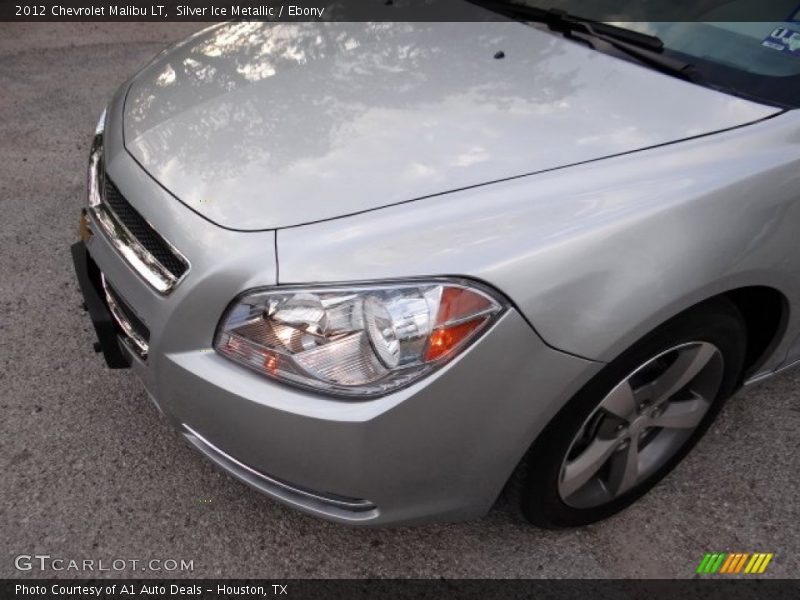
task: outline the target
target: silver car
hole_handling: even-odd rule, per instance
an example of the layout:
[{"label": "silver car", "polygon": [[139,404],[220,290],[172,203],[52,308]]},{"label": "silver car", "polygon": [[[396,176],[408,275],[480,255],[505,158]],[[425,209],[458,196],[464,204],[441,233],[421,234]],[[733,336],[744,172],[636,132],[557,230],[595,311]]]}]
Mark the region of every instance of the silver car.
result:
[{"label": "silver car", "polygon": [[155,404],[191,445],[232,475],[274,498],[320,517],[351,524],[389,524],[474,518],[487,512],[503,492],[526,519],[548,528],[588,524],[622,510],[659,482],[692,449],[732,393],[800,362],[800,113],[799,29],[790,23],[587,23],[578,17],[531,11],[522,18],[456,23],[231,23],[210,27],[159,55],[117,91],[97,127],[90,159],[89,194],[73,256],[81,288],[108,366],[134,368]]}]

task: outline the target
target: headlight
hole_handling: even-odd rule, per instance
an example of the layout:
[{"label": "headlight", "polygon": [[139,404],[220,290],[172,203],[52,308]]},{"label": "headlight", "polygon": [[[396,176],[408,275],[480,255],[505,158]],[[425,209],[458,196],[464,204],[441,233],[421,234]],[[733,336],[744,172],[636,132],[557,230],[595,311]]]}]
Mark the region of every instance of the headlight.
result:
[{"label": "headlight", "polygon": [[215,347],[218,352],[271,378],[336,394],[365,397],[383,394],[409,384],[450,360],[476,339],[505,308],[504,302],[484,287],[461,280],[434,280],[383,285],[271,289],[247,293],[235,301],[223,317],[215,339]]},{"label": "headlight", "polygon": [[97,124],[90,152],[88,176],[88,202],[89,206],[94,207],[100,204],[102,200],[103,180],[103,140],[106,115],[106,111],[104,109]]}]

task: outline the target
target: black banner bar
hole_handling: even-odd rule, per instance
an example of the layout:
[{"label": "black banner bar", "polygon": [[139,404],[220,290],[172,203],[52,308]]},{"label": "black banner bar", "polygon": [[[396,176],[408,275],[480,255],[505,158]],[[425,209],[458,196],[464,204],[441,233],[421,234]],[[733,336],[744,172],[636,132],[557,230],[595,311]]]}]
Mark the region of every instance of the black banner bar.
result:
[{"label": "black banner bar", "polygon": [[774,600],[794,600],[800,596],[800,580],[732,579],[715,577],[689,580],[394,580],[151,580],[144,579],[52,580],[0,580],[0,598],[7,600],[84,600],[89,598],[120,599],[158,598],[163,599],[282,598],[293,600],[339,599],[356,600],[370,598],[395,599],[438,598],[515,600],[525,598],[598,600],[627,599],[668,600],[700,598],[708,600],[733,600],[759,598]]},{"label": "black banner bar", "polygon": [[[280,21],[433,21],[486,21],[502,19],[500,15],[484,6],[508,4],[501,0],[170,0],[0,0],[0,21],[14,22],[127,21],[216,21],[239,20]],[[598,2],[586,0],[511,0],[546,9],[554,8],[600,21],[789,21],[800,19],[800,1],[782,0],[731,4],[728,0],[619,0]]]}]

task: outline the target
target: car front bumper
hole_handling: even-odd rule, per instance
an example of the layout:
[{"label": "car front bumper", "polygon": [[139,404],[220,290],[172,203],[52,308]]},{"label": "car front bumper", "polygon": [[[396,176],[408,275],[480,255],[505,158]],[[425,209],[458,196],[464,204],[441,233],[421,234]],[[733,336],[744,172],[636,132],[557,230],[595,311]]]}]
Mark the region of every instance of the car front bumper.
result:
[{"label": "car front bumper", "polygon": [[[274,232],[235,232],[216,227],[176,201],[124,156],[110,159],[107,170],[143,216],[182,250],[193,266],[178,286],[167,295],[157,293],[133,271],[95,222],[88,223],[93,233],[85,244],[72,249],[80,280],[82,271],[99,273],[149,330],[149,350],[143,359],[128,344],[100,336],[105,355],[121,352],[143,382],[152,400],[187,441],[226,471],[268,495],[307,512],[336,521],[359,524],[411,523],[431,519],[457,520],[481,516],[492,506],[517,463],[538,433],[566,401],[597,371],[599,364],[548,348],[517,311],[510,308],[469,350],[432,375],[407,388],[369,401],[343,401],[271,381],[217,354],[212,347],[215,328],[228,302],[248,288],[275,284]],[[98,331],[107,331],[107,318],[92,295],[92,287],[101,297],[97,282],[80,281]]]},{"label": "car front bumper", "polygon": [[[118,345],[144,383],[150,396],[172,425],[197,449],[234,476],[266,494],[305,511],[340,522],[382,524],[415,522],[431,518],[453,520],[481,516],[490,508],[519,459],[539,431],[568,398],[575,382],[586,380],[592,370],[592,363],[553,350],[544,345],[516,311],[511,310],[469,351],[448,366],[414,386],[375,400],[355,402],[331,399],[269,381],[212,352],[210,335],[205,346],[162,354],[155,347],[143,362],[123,342]],[[85,253],[76,255],[90,261],[92,257]]]}]

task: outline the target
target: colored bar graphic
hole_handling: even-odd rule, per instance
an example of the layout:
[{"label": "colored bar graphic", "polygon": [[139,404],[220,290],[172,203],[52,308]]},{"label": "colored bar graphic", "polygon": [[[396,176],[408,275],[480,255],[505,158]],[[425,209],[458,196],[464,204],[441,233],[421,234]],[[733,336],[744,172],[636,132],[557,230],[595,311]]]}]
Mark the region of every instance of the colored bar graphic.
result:
[{"label": "colored bar graphic", "polygon": [[749,553],[743,553],[736,567],[735,573],[739,573],[742,569],[745,563],[749,556]]},{"label": "colored bar graphic", "polygon": [[732,565],[737,561],[735,560],[737,555],[733,553],[728,554],[727,558],[724,563],[719,573],[729,573]]},{"label": "colored bar graphic", "polygon": [[761,562],[763,555],[759,553],[754,554],[749,562],[745,568],[744,573],[748,574],[753,572],[753,570],[758,568],[760,562]]},{"label": "colored bar graphic", "polygon": [[707,552],[698,567],[696,571],[697,575],[705,572],[705,569],[710,559],[711,555]]},{"label": "colored bar graphic", "polygon": [[746,574],[760,574],[765,572],[767,566],[774,556],[774,553],[726,553],[706,553],[698,566],[696,570],[697,574],[738,574],[743,571]]},{"label": "colored bar graphic", "polygon": [[760,569],[758,572],[759,574],[763,573],[774,555],[773,553],[768,553],[765,557],[763,562],[761,564]]},{"label": "colored bar graphic", "polygon": [[705,568],[704,573],[708,574],[712,572],[712,569],[718,557],[718,553],[713,553],[715,554],[712,554],[710,559]]},{"label": "colored bar graphic", "polygon": [[716,573],[721,566],[724,559],[726,555],[725,553],[720,553],[717,559],[712,568],[711,573]]},{"label": "colored bar graphic", "polygon": [[733,573],[741,560],[743,554],[739,553],[730,553],[721,570],[720,569],[720,573]]}]

